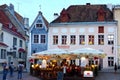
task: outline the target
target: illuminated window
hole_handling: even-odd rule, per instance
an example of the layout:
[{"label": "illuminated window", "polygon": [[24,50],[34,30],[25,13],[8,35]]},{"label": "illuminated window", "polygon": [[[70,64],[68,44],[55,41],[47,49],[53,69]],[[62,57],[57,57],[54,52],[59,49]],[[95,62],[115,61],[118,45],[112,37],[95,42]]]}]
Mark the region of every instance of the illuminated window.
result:
[{"label": "illuminated window", "polygon": [[79,35],[79,44],[84,45],[85,43],[85,35]]},{"label": "illuminated window", "polygon": [[104,35],[98,35],[98,44],[100,45],[104,45]]},{"label": "illuminated window", "polygon": [[114,43],[114,35],[110,34],[109,36],[108,34],[108,43],[109,45],[113,45]]},{"label": "illuminated window", "polygon": [[89,36],[88,43],[89,45],[93,45],[94,43],[94,35],[89,35],[88,38]]}]

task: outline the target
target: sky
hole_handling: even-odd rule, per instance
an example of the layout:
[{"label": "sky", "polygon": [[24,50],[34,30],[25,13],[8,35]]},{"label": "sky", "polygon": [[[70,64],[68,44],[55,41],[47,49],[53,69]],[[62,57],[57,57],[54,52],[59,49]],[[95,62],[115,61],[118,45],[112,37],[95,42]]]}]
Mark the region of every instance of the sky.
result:
[{"label": "sky", "polygon": [[24,17],[29,18],[29,23],[30,27],[31,25],[35,19],[38,14],[39,11],[41,11],[43,15],[46,19],[49,23],[50,22],[54,20],[54,15],[52,14],[57,13],[58,13],[58,16],[64,7],[66,9],[71,5],[86,5],[86,3],[95,4],[109,4],[116,5],[120,5],[120,0],[0,0],[0,5],[7,4],[8,6],[11,2],[14,6],[15,11],[19,13],[20,15]]}]

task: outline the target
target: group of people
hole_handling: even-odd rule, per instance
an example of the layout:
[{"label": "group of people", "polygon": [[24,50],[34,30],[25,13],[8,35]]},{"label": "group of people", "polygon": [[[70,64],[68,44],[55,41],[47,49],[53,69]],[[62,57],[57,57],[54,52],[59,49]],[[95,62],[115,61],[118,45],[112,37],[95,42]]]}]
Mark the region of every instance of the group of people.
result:
[{"label": "group of people", "polygon": [[[8,66],[7,62],[4,62],[2,66],[3,66],[3,80],[8,80],[6,79],[7,77],[8,71],[10,73],[10,77],[13,77],[14,69],[15,67],[13,62],[11,62]],[[22,74],[24,67],[25,66],[21,63],[19,63],[17,67],[18,74],[18,78],[17,76],[18,80],[22,80]]]}]

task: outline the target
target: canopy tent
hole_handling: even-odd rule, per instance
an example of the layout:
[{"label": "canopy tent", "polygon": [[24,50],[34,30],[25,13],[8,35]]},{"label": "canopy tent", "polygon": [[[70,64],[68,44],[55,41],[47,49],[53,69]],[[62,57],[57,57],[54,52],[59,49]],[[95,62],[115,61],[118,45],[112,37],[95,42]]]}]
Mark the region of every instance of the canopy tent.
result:
[{"label": "canopy tent", "polygon": [[70,52],[71,54],[75,54],[81,57],[81,56],[85,56],[88,55],[89,57],[94,56],[103,57],[101,58],[105,57],[106,54],[102,51],[90,48],[81,48],[83,49],[79,49],[71,51]]},{"label": "canopy tent", "polygon": [[51,58],[64,58],[68,57],[68,53],[67,50],[56,48],[58,49],[50,49],[43,51],[35,53],[34,52],[32,56],[39,56],[39,58],[44,58],[42,57]]}]

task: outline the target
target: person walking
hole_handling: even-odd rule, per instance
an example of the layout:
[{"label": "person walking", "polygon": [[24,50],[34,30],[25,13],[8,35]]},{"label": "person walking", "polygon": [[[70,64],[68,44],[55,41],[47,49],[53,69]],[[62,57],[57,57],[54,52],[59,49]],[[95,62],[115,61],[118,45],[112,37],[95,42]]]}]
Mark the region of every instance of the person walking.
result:
[{"label": "person walking", "polygon": [[14,65],[12,61],[9,66],[10,73],[10,77],[13,77],[14,67]]},{"label": "person walking", "polygon": [[24,66],[22,63],[19,63],[18,66],[18,80],[22,80],[22,74]]},{"label": "person walking", "polygon": [[117,67],[116,62],[114,66],[115,74],[117,70]]},{"label": "person walking", "polygon": [[6,79],[8,72],[8,67],[7,62],[4,62],[2,66],[3,66],[3,80],[8,80]]}]

